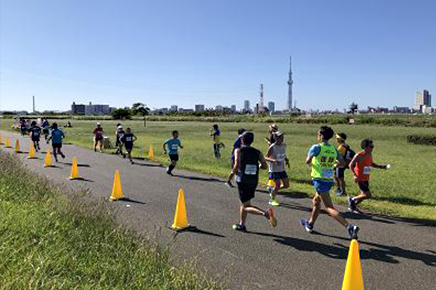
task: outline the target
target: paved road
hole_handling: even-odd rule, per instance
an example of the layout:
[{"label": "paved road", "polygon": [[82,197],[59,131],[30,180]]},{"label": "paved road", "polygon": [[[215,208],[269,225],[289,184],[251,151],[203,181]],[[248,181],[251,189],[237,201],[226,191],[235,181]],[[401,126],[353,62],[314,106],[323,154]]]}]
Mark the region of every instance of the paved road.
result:
[{"label": "paved road", "polygon": [[[133,165],[118,156],[97,153],[71,145],[64,145],[64,151],[68,157],[54,168],[43,168],[43,155],[36,160],[28,160],[25,153],[19,155],[31,169],[44,174],[55,181],[77,190],[86,189],[90,197],[97,200],[107,199],[110,193],[115,169],[120,169],[124,196],[131,198],[130,202],[119,201],[111,204],[117,209],[117,218],[120,223],[142,234],[158,239],[161,243],[170,245],[175,261],[195,259],[200,270],[215,279],[226,281],[229,289],[340,289],[344,273],[349,243],[345,230],[325,214],[321,215],[316,226],[317,233],[309,234],[299,227],[299,218],[308,216],[312,202],[302,193],[294,192],[280,197],[284,204],[275,211],[280,225],[273,230],[263,217],[250,216],[247,226],[249,233],[234,232],[230,226],[238,220],[238,196],[236,190],[230,190],[217,178],[187,171],[175,170],[176,177],[167,176],[164,169],[156,164],[139,160]],[[348,219],[361,227],[359,239],[362,267],[366,289],[398,290],[405,289],[436,290],[436,227],[418,222],[373,214],[359,215],[346,213]],[[179,187],[184,188],[189,221],[198,231],[176,233],[168,228],[172,224]],[[80,174],[88,180],[82,181],[69,181],[70,165],[73,156],[78,158]],[[267,194],[258,191],[254,204],[265,207],[268,200]],[[19,138],[23,149],[28,150],[30,139],[7,133],[12,139]]]}]

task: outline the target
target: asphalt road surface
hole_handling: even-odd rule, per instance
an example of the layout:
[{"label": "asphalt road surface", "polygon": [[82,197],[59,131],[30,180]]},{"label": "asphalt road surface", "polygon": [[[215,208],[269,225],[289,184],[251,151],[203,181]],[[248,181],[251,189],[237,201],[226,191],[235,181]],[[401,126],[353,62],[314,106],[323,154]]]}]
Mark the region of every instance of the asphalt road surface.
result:
[{"label": "asphalt road surface", "polygon": [[[160,165],[142,160],[136,160],[132,166],[128,160],[118,156],[98,153],[71,145],[64,145],[63,150],[67,157],[52,168],[43,168],[43,155],[38,153],[39,159],[29,160],[26,153],[18,154],[32,170],[45,175],[56,182],[78,191],[87,190],[86,197],[98,200],[107,200],[110,194],[115,170],[120,169],[123,192],[128,201],[112,202],[119,223],[170,247],[174,263],[194,260],[198,269],[209,277],[226,283],[228,289],[336,289],[341,288],[350,241],[346,230],[326,214],[321,214],[315,227],[315,233],[309,234],[299,226],[300,217],[308,217],[311,207],[311,201],[305,193],[293,192],[280,196],[282,205],[275,209],[278,224],[277,228],[271,228],[265,218],[258,216],[249,216],[247,224],[248,233],[235,232],[231,226],[238,221],[239,200],[236,189],[228,189],[219,178],[182,170],[174,169],[174,177],[168,176]],[[436,290],[436,227],[419,221],[390,217],[369,213],[362,215],[344,213],[348,220],[361,228],[359,235],[360,253],[365,289],[398,290],[405,289]],[[177,233],[169,228],[173,222],[179,188],[184,188],[189,222],[196,230]],[[79,172],[86,180],[68,181],[73,156],[78,158]],[[28,152],[30,138],[2,132],[3,139],[8,135],[13,143],[19,138],[22,150]],[[263,208],[267,208],[268,196],[265,192],[257,192],[253,204]],[[337,206],[340,211],[345,212],[345,207]],[[5,151],[14,151],[1,145]],[[42,148],[45,153],[46,145],[42,142]],[[76,193],[78,198],[83,198],[82,194]]]}]

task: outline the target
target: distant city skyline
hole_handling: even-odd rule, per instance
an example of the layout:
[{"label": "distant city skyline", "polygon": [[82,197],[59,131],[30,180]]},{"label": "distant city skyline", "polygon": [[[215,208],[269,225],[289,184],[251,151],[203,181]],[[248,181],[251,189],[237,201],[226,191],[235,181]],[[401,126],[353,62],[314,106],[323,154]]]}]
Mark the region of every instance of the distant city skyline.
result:
[{"label": "distant city skyline", "polygon": [[[130,106],[139,101],[153,108],[170,107],[175,104],[182,108],[195,108],[195,104],[204,104],[206,108],[236,105],[240,110],[248,99],[252,106],[259,102],[259,85],[264,84],[264,103],[274,102],[276,111],[289,107],[289,58],[292,54],[292,98],[300,109],[343,110],[353,101],[363,108],[369,106],[394,107],[413,106],[415,92],[425,90],[436,92],[436,42],[434,18],[436,1],[370,0],[362,2],[326,1],[277,0],[273,2],[233,1],[229,0],[213,1],[147,1],[131,0],[125,1],[45,0],[44,5],[32,0],[1,1],[0,18],[0,110],[32,110],[32,97],[36,97],[35,110],[68,110],[72,102],[106,104],[116,107]],[[419,15],[419,22],[412,16]]]}]

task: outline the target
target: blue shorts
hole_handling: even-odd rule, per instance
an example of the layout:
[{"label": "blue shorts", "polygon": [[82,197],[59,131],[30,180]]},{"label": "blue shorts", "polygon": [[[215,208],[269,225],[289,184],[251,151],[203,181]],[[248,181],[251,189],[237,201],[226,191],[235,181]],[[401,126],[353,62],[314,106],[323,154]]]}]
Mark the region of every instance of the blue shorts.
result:
[{"label": "blue shorts", "polygon": [[280,172],[269,172],[269,179],[276,180],[280,180],[287,179],[288,177],[287,173],[285,172],[287,171],[284,171]]},{"label": "blue shorts", "polygon": [[334,185],[334,181],[328,180],[313,180],[313,184],[315,188],[318,193],[325,192],[329,192],[330,190]]}]

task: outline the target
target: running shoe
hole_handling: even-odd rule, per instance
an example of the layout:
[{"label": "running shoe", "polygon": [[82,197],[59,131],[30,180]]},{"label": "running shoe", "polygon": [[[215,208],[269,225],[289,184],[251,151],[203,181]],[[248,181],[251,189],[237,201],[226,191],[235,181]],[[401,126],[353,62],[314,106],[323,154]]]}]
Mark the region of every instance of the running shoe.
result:
[{"label": "running shoe", "polygon": [[355,207],[355,210],[352,212],[358,214],[363,214],[363,213],[356,205]]},{"label": "running shoe", "polygon": [[277,199],[270,199],[269,201],[269,205],[274,206],[279,206],[280,204]]},{"label": "running shoe", "polygon": [[354,201],[352,198],[353,197],[348,197],[348,207],[349,211],[351,211],[353,212],[357,209]]},{"label": "running shoe", "polygon": [[234,188],[234,185],[230,182],[232,181],[229,181],[225,182],[225,185],[230,188]]},{"label": "running shoe", "polygon": [[356,239],[357,241],[358,237],[357,234],[359,230],[359,228],[360,227],[349,224],[347,227],[347,229],[351,239]]},{"label": "running shoe", "polygon": [[312,225],[307,221],[309,220],[304,219],[300,219],[300,225],[304,227],[307,232],[312,233],[313,229],[313,225]]},{"label": "running shoe", "polygon": [[232,226],[233,229],[239,231],[246,232],[247,230],[245,225],[235,224]]},{"label": "running shoe", "polygon": [[276,227],[277,225],[277,221],[275,217],[274,218],[274,213],[272,209],[267,209],[269,210],[265,211],[265,216],[270,224],[271,224],[272,227]]},{"label": "running shoe", "polygon": [[170,168],[167,168],[166,173],[171,176],[173,176],[172,172],[168,169]]},{"label": "running shoe", "polygon": [[65,159],[65,155],[62,153],[60,153],[61,157],[64,159]]},{"label": "running shoe", "polygon": [[343,191],[338,189],[335,191],[335,195],[338,196],[344,196],[345,195]]}]

